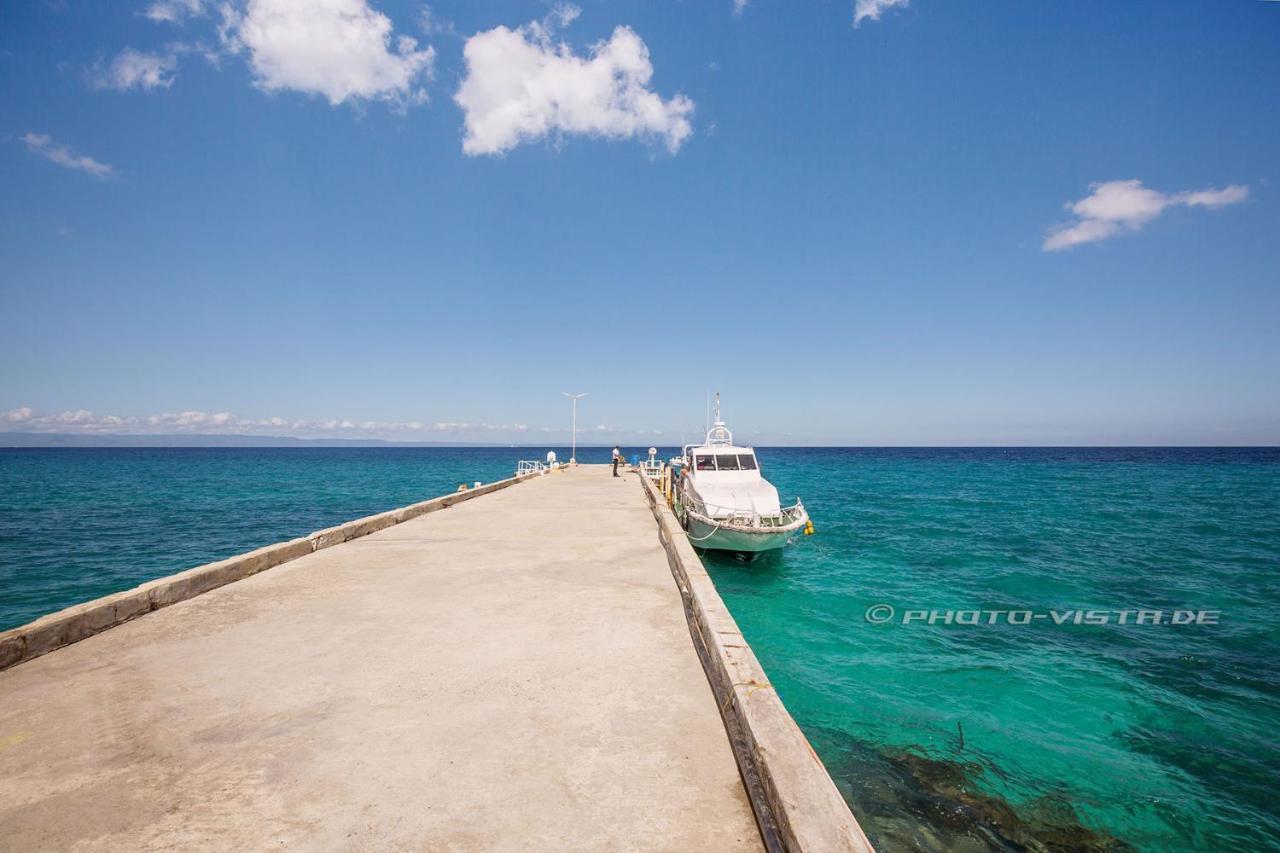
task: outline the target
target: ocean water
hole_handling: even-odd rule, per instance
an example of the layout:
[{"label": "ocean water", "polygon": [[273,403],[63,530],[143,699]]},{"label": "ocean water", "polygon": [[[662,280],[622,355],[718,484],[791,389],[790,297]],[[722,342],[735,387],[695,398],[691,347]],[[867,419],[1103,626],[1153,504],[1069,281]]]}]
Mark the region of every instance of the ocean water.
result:
[{"label": "ocean water", "polygon": [[[813,743],[865,828],[882,849],[990,850],[1141,849],[1280,849],[1280,450],[1131,449],[901,450],[792,448],[759,450],[764,472],[786,497],[803,496],[818,533],[751,562],[709,553],[703,559],[786,705]],[[546,449],[270,449],[0,449],[0,629],[159,576],[353,518],[455,490],[458,483],[509,477],[518,458],[541,458]],[[1137,610],[1194,614],[1199,624],[1139,624]],[[606,461],[608,449],[579,449],[583,461]],[[1073,621],[1086,610],[1104,624]]]},{"label": "ocean water", "polygon": [[[789,709],[804,729],[869,834],[884,849],[1280,849],[1280,450],[788,450],[760,451],[764,472],[786,497],[802,495],[818,530],[772,558],[749,563],[708,555],[708,570]],[[1118,610],[1216,611],[1216,624],[1120,624]],[[1108,624],[1055,624],[1052,612],[1108,610]],[[1001,609],[1043,613],[1024,625],[985,615]],[[980,611],[978,625],[944,624],[946,611]],[[872,625],[866,611],[877,604],[894,607],[895,619]],[[937,610],[938,620],[902,622],[904,612]]]},{"label": "ocean water", "polygon": [[0,630],[28,622],[42,614],[135,586],[139,583],[359,517],[455,491],[460,483],[487,482],[512,476],[518,456],[516,449],[470,448],[288,448],[100,448],[0,449]]}]

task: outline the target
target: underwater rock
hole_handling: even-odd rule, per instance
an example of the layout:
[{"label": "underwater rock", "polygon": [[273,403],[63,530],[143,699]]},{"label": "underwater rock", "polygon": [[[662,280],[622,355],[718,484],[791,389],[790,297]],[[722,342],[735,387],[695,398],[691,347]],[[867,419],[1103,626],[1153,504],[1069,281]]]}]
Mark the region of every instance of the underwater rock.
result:
[{"label": "underwater rock", "polygon": [[878,850],[1015,851],[1054,853],[1061,851],[1125,851],[1133,849],[1126,842],[1085,826],[1067,800],[1059,795],[1048,795],[1017,807],[1002,797],[982,790],[978,782],[988,769],[979,762],[939,758],[919,751],[877,747],[836,730],[812,731],[814,742],[835,782],[849,802],[861,824]]}]

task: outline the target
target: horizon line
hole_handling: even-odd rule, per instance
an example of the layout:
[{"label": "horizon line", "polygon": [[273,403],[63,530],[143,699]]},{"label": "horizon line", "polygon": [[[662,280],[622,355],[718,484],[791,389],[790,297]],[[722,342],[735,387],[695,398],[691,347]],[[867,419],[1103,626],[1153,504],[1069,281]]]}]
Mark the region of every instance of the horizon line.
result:
[{"label": "horizon line", "polygon": [[[343,447],[369,449],[560,449],[569,447],[569,441],[539,442],[420,441],[373,438],[315,438],[207,433],[117,433],[93,435],[70,433],[32,433],[0,431],[0,449],[265,449],[312,448],[339,449]],[[1280,444],[1086,443],[1054,444],[996,443],[970,444],[787,443],[748,445],[743,446],[785,449],[1102,449],[1280,449]],[[578,448],[642,447],[681,448],[681,444],[616,441],[601,443],[579,441]]]}]

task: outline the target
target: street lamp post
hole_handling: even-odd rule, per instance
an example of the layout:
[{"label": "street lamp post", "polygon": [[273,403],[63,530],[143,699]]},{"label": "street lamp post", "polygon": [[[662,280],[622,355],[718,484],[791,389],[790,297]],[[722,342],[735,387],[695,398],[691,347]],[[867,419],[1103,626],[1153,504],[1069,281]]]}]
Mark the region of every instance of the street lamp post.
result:
[{"label": "street lamp post", "polygon": [[562,392],[563,395],[570,398],[573,402],[572,437],[572,446],[570,463],[576,465],[576,406],[578,399],[587,396],[588,392],[573,394],[566,392]]}]

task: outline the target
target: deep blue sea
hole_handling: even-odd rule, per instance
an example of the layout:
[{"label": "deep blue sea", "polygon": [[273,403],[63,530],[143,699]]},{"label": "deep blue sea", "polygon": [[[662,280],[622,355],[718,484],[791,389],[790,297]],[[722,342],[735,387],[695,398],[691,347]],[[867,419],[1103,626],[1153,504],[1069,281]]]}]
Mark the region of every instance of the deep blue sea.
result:
[{"label": "deep blue sea", "polygon": [[[786,497],[803,496],[818,533],[750,563],[708,553],[707,566],[782,698],[809,737],[869,834],[884,849],[990,850],[1119,849],[1280,850],[1280,449],[793,449],[760,449],[763,471]],[[518,458],[541,458],[546,448],[368,449],[273,448],[269,449],[0,449],[0,629],[165,574],[456,489],[458,483],[509,477]],[[579,449],[583,461],[606,461],[608,449]]]}]

